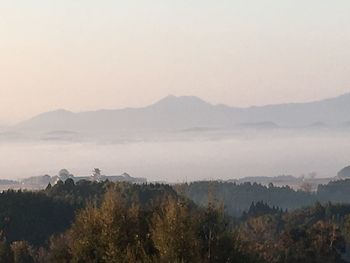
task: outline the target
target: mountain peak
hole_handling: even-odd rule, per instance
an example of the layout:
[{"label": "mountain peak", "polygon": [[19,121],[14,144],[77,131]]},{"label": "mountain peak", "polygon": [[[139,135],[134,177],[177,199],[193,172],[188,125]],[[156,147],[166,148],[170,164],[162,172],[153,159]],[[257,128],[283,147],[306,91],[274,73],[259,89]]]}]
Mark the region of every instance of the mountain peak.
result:
[{"label": "mountain peak", "polygon": [[178,107],[205,107],[212,106],[211,104],[195,96],[179,96],[169,95],[149,106],[152,107],[171,107],[169,108]]}]

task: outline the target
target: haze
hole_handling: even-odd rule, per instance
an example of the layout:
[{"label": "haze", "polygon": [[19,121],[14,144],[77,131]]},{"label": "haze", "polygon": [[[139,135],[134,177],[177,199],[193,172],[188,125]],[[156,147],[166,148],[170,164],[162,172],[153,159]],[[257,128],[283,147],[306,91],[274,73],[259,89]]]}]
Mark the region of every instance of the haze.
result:
[{"label": "haze", "polygon": [[350,2],[346,0],[328,1],[319,0],[299,1],[292,0],[212,1],[177,0],[147,1],[103,1],[77,0],[47,1],[1,0],[0,5],[0,124],[14,123],[45,111],[61,108],[77,111],[147,105],[168,94],[181,95],[196,95],[210,102],[239,106],[296,101],[307,101],[334,96],[349,91],[350,51]]},{"label": "haze", "polygon": [[318,177],[334,177],[340,169],[349,164],[350,146],[349,134],[312,134],[299,136],[281,132],[271,132],[260,135],[252,133],[239,136],[224,137],[212,134],[208,138],[196,135],[196,139],[189,137],[185,139],[164,139],[118,143],[83,143],[44,141],[32,143],[0,142],[0,155],[2,159],[0,166],[1,174],[0,178],[14,179],[47,174],[56,175],[60,169],[66,168],[78,176],[86,176],[90,174],[93,167],[100,167],[106,175],[115,175],[125,172],[137,177],[146,177],[148,181],[156,181],[179,182],[210,179],[232,179],[246,177],[287,175],[300,176],[316,172]]}]

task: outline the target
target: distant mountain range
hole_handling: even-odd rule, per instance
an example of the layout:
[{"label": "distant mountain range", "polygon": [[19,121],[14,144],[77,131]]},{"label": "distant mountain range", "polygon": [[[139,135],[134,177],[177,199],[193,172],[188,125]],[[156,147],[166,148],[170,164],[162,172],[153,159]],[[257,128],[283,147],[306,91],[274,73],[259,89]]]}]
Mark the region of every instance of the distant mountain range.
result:
[{"label": "distant mountain range", "polygon": [[297,103],[257,106],[246,108],[231,107],[224,105],[214,105],[204,101],[198,97],[188,96],[177,97],[173,96],[168,96],[150,106],[139,108],[130,108],[110,110],[103,110],[75,113],[64,110],[58,110],[41,114],[12,127],[16,130],[39,132],[60,132],[64,133],[86,131],[108,131],[137,129],[142,130],[182,130],[198,128],[231,128],[239,126],[261,128],[296,127],[305,127],[320,128],[329,126],[350,127],[350,93],[338,97],[306,103]]}]

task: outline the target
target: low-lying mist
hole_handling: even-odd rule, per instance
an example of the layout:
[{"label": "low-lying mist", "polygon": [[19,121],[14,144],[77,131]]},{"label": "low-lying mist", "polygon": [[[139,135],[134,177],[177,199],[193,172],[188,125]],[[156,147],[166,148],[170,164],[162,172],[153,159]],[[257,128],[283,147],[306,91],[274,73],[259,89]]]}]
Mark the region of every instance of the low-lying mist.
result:
[{"label": "low-lying mist", "polygon": [[0,161],[1,178],[14,179],[47,174],[54,175],[62,168],[66,168],[76,175],[89,175],[93,167],[99,167],[105,175],[115,175],[125,172],[138,177],[145,177],[150,181],[157,181],[180,182],[207,179],[230,179],[251,176],[275,176],[285,174],[297,176],[314,172],[320,177],[333,177],[343,167],[350,163],[350,133],[281,130],[271,131],[222,131],[199,129],[164,133],[119,133],[94,135],[90,134],[78,134],[66,132],[56,132],[48,134],[30,135],[3,133],[0,137]]}]

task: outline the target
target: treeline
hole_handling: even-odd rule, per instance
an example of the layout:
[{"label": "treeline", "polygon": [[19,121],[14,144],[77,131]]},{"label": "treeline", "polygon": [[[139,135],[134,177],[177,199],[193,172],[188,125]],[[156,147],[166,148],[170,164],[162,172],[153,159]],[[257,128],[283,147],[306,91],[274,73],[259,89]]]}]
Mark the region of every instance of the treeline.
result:
[{"label": "treeline", "polygon": [[296,191],[288,186],[281,187],[277,187],[272,184],[266,186],[255,183],[249,183],[238,184],[230,182],[206,181],[195,182],[187,184],[182,184],[174,186],[178,192],[192,200],[199,205],[205,205],[213,195],[217,200],[225,205],[226,212],[232,216],[240,216],[243,212],[248,210],[252,202],[257,202],[262,201],[266,203],[270,206],[275,206],[287,210],[291,210],[304,207],[309,206],[317,202],[324,203],[330,202],[337,203],[350,203],[350,180],[343,180],[333,181],[326,185],[319,185],[316,192]]},{"label": "treeline", "polygon": [[[84,208],[79,209],[70,226],[60,233],[55,232],[40,246],[36,246],[25,239],[10,242],[4,230],[0,247],[0,262],[128,262],[254,262],[258,260],[240,250],[235,227],[232,220],[225,215],[223,207],[219,207],[209,203],[205,208],[198,207],[191,201],[178,195],[169,185],[135,185],[123,183],[105,183],[88,183],[88,187],[93,187],[99,194],[101,189],[105,189],[101,196],[87,193]],[[73,207],[81,203],[76,194],[81,191],[82,185],[75,185],[70,182],[47,188],[45,192],[46,196],[41,193],[36,193],[40,198],[49,198],[52,203],[67,199],[67,203]],[[25,193],[17,191],[18,199],[22,198]],[[13,214],[5,217],[17,216]],[[9,191],[3,195],[9,195]]]},{"label": "treeline", "polygon": [[[295,191],[289,188],[267,187],[254,184],[237,185],[217,182],[202,182],[174,186],[155,184],[138,185],[125,183],[97,182],[82,181],[76,184],[71,180],[66,180],[39,192],[7,191],[0,194],[0,262],[16,263],[23,262],[35,263],[50,262],[56,263],[101,262],[224,262],[260,262],[279,263],[292,262],[339,263],[349,261],[350,229],[350,205],[314,202],[322,195],[326,196],[335,191],[337,198],[344,198],[339,192],[348,190],[342,183],[346,185],[348,181],[334,182],[326,186],[321,186],[318,193]],[[233,217],[228,212],[233,213],[229,205],[234,207],[238,206],[237,202],[247,202],[246,197],[250,202],[246,209],[236,210],[240,212],[239,216]],[[278,204],[292,204],[288,211]],[[231,197],[235,194],[237,198],[224,201],[222,197]],[[299,207],[295,200],[286,200],[295,197],[299,198]],[[190,192],[193,196],[193,200],[187,197]],[[307,207],[296,209],[307,203]]]}]

